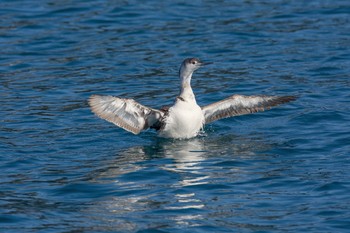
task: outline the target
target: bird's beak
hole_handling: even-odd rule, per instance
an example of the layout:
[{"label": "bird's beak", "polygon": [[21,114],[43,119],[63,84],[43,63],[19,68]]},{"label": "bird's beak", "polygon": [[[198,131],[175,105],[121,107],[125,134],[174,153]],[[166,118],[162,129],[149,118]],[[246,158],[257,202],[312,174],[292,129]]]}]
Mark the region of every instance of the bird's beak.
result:
[{"label": "bird's beak", "polygon": [[202,62],[201,61],[200,66],[204,66],[209,65],[214,63],[212,62]]}]

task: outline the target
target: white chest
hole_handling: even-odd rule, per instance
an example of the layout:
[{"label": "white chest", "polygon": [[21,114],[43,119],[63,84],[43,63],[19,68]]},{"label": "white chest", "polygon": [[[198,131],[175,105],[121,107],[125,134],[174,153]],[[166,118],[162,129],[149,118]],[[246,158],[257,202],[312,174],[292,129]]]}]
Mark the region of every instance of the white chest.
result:
[{"label": "white chest", "polygon": [[196,136],[203,126],[204,122],[204,116],[201,109],[195,102],[177,101],[175,105],[169,109],[169,114],[166,119],[166,123],[164,128],[159,135],[163,137],[178,138],[190,138]]}]

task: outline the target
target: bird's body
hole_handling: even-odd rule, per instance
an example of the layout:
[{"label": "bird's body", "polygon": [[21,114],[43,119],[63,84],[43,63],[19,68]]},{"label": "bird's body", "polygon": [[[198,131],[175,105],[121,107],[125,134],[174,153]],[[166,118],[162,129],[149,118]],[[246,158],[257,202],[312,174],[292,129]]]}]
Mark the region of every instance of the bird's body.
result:
[{"label": "bird's body", "polygon": [[188,138],[195,137],[202,128],[204,124],[204,116],[201,108],[197,104],[195,99],[187,99],[177,98],[176,102],[175,102],[174,106],[170,107],[167,114],[164,119],[164,127],[159,133],[160,137],[173,138]]},{"label": "bird's body", "polygon": [[297,99],[293,96],[252,96],[234,95],[221,101],[202,107],[197,104],[195,97],[190,84],[193,72],[205,63],[200,62],[197,58],[189,58],[184,60],[180,68],[179,74],[181,81],[181,88],[179,96],[176,99],[174,105],[169,108],[158,110],[144,106],[131,99],[126,99],[110,96],[93,95],[89,101],[92,111],[102,118],[113,123],[122,128],[132,133],[137,134],[146,129],[151,128],[156,129],[161,137],[172,138],[191,138],[197,135],[204,125],[219,119],[234,116],[258,112],[283,103]]}]

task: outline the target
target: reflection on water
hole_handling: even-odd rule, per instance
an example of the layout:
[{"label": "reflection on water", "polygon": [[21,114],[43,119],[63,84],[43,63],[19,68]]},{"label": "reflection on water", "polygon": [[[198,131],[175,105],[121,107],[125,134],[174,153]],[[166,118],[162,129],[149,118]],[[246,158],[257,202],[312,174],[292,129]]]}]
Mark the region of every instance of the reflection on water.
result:
[{"label": "reflection on water", "polygon": [[[198,224],[208,218],[208,201],[201,191],[205,193],[211,189],[219,192],[223,187],[222,180],[214,181],[219,173],[221,177],[228,174],[227,180],[233,179],[241,171],[238,167],[232,166],[227,170],[220,168],[213,164],[213,160],[219,156],[228,156],[227,150],[231,151],[227,160],[232,161],[239,160],[243,157],[258,156],[257,143],[262,149],[270,146],[266,143],[259,142],[233,136],[224,136],[208,140],[205,136],[188,140],[172,140],[157,138],[150,145],[129,147],[115,156],[113,160],[107,161],[108,166],[101,170],[99,174],[95,174],[94,181],[103,183],[109,180],[110,185],[114,186],[111,197],[106,200],[95,202],[91,207],[94,212],[98,212],[101,221],[109,221],[111,212],[118,221],[114,223],[110,221],[117,226],[121,226],[127,229],[135,227],[131,223],[133,218],[137,218],[143,215],[147,216],[149,211],[155,212],[161,216],[159,222],[164,218],[182,226]],[[222,142],[232,140],[229,148],[224,148]],[[122,216],[125,221],[120,221]],[[88,208],[88,212],[93,211]]]},{"label": "reflection on water", "polygon": [[[186,140],[172,140],[159,138],[155,138],[149,145],[141,146],[136,146],[125,149],[120,152],[115,156],[113,161],[105,161],[106,165],[95,178],[108,177],[118,179],[122,175],[133,173],[134,174],[138,171],[146,168],[150,164],[144,163],[147,159],[149,163],[155,161],[158,169],[161,168],[162,170],[172,172],[176,174],[184,175],[189,174],[197,176],[196,178],[181,181],[183,185],[191,185],[191,180],[194,182],[198,181],[202,181],[209,177],[207,172],[203,166],[207,159],[219,156],[232,156],[232,159],[238,158],[257,155],[257,151],[262,151],[272,147],[266,141],[246,139],[242,137],[231,135],[208,138],[202,137]],[[157,164],[160,161],[168,161],[164,164]],[[231,146],[221,146],[229,142]],[[156,158],[163,160],[151,160]],[[170,164],[168,160],[172,161]]]}]

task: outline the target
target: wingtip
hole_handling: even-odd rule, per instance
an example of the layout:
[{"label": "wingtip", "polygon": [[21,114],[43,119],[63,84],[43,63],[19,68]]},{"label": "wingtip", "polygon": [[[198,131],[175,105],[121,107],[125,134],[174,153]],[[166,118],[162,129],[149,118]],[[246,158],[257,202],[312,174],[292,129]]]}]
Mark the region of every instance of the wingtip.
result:
[{"label": "wingtip", "polygon": [[91,95],[88,100],[88,103],[92,112],[93,112],[97,115],[99,116],[98,111],[98,107],[100,104],[99,105],[100,100],[99,102],[100,96],[98,95]]},{"label": "wingtip", "polygon": [[282,96],[278,98],[280,99],[282,103],[285,103],[294,101],[298,99],[298,96]]},{"label": "wingtip", "polygon": [[90,107],[91,107],[94,101],[98,95],[94,95],[96,94],[92,95],[88,98],[88,103]]}]

